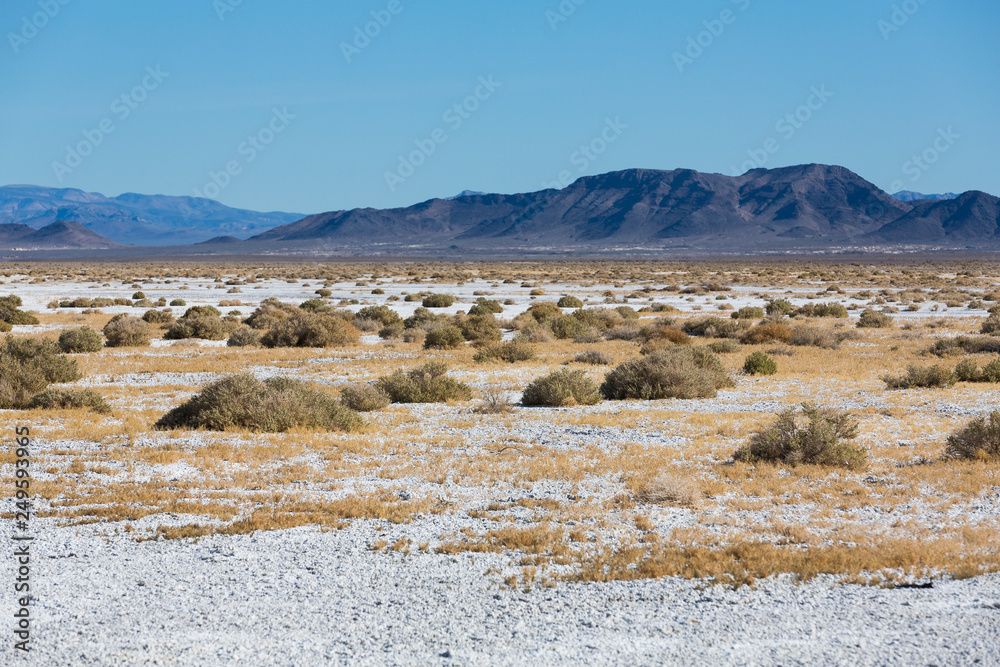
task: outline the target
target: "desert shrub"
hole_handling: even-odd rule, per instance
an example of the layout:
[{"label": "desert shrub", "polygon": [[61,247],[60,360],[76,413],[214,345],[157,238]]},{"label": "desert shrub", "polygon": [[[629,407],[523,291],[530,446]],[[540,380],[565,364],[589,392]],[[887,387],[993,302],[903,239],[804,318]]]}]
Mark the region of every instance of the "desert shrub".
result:
[{"label": "desert shrub", "polygon": [[152,333],[152,329],[148,323],[139,318],[122,314],[113,316],[103,329],[107,347],[140,347],[149,346]]},{"label": "desert shrub", "polygon": [[614,311],[621,316],[623,320],[638,320],[639,316],[637,312],[630,306],[623,305],[615,307]]},{"label": "desert shrub", "polygon": [[562,310],[554,303],[550,302],[534,303],[527,309],[526,313],[532,317],[538,322],[543,323],[559,318],[563,316]]},{"label": "desert shrub", "polygon": [[574,362],[592,365],[610,365],[614,363],[614,357],[608,353],[597,350],[590,350],[576,355],[573,359]]},{"label": "desert shrub", "polygon": [[746,373],[750,375],[774,375],[777,371],[777,364],[774,359],[764,352],[756,351],[746,357],[743,368]]},{"label": "desert shrub", "polygon": [[641,336],[648,341],[657,340],[665,340],[675,344],[690,344],[690,338],[683,330],[673,325],[658,324],[650,327],[644,327],[641,331]]},{"label": "desert shrub", "polygon": [[232,347],[243,347],[256,346],[260,345],[261,336],[261,332],[243,324],[237,328],[232,332],[227,340],[227,346]]},{"label": "desert shrub", "polygon": [[827,349],[835,349],[839,348],[840,341],[835,333],[827,329],[818,327],[804,326],[797,326],[792,329],[791,336],[787,341],[790,344],[796,346],[812,346]]},{"label": "desert shrub", "polygon": [[976,460],[1000,460],[1000,412],[994,410],[986,417],[980,416],[973,419],[967,424],[950,435],[947,440],[945,453],[947,457],[952,458]]},{"label": "desert shrub", "polygon": [[404,320],[404,327],[408,329],[415,328],[421,328],[427,330],[445,322],[451,321],[446,315],[441,315],[433,313],[428,309],[422,306],[415,309],[414,314]]},{"label": "desert shrub", "polygon": [[322,298],[327,298],[332,295],[332,291],[328,289],[324,288],[320,288],[315,291],[315,294]]},{"label": "desert shrub", "polygon": [[618,400],[623,399],[654,400],[668,398],[679,398],[686,399],[716,397],[718,389],[735,386],[717,357],[708,349],[685,346],[678,346],[656,352],[638,359],[627,361],[608,373],[600,389],[605,398]]},{"label": "desert shrub", "polygon": [[959,362],[956,366],[954,373],[958,381],[967,382],[975,382],[979,381],[979,368],[977,363],[974,359],[968,358]]},{"label": "desert shrub", "polygon": [[[608,329],[622,324],[625,318],[616,310],[604,308],[593,308],[589,309],[578,309],[568,316],[578,319],[588,327],[600,330]],[[629,324],[630,328],[634,324]]]},{"label": "desert shrub", "polygon": [[960,354],[995,353],[1000,353],[1000,339],[989,337],[977,337],[973,338],[962,336],[949,339],[938,339],[929,351],[936,356],[942,357]]},{"label": "desert shrub", "polygon": [[694,336],[700,336],[710,338],[736,338],[742,329],[740,322],[736,320],[728,319],[724,319],[717,317],[711,316],[709,317],[686,321],[682,326],[683,331],[689,335]]},{"label": "desert shrub", "polygon": [[673,347],[675,344],[665,338],[654,338],[643,343],[639,350],[641,355],[648,355],[666,349]]},{"label": "desert shrub", "polygon": [[100,394],[91,389],[78,390],[48,389],[30,398],[26,406],[27,409],[78,409],[85,408],[101,414],[108,414],[112,411],[110,406]]},{"label": "desert shrub", "polygon": [[881,378],[889,389],[932,388],[947,388],[955,384],[957,377],[953,371],[941,365],[936,365],[928,367],[923,367],[911,364],[907,368],[906,373],[898,376],[886,375]]},{"label": "desert shrub", "polygon": [[692,507],[697,505],[701,498],[701,490],[696,481],[689,476],[669,473],[661,473],[635,491],[635,501],[644,504],[662,504]]},{"label": "desert shrub", "polygon": [[267,348],[286,347],[300,347],[319,348],[338,347],[355,344],[359,341],[359,333],[353,326],[340,317],[330,314],[310,313],[299,310],[286,318],[276,321],[261,338],[260,343]]},{"label": "desert shrub", "polygon": [[731,319],[760,319],[764,318],[765,314],[764,308],[753,306],[745,306],[736,311],[731,314]]},{"label": "desert shrub", "polygon": [[502,337],[502,332],[495,319],[491,313],[488,315],[480,315],[465,317],[458,323],[458,327],[464,339],[472,341],[499,341]]},{"label": "desert shrub", "polygon": [[473,411],[480,414],[504,414],[513,412],[517,409],[507,393],[501,389],[495,387],[491,387],[481,391],[481,402]]},{"label": "desert shrub", "polygon": [[569,308],[574,309],[583,307],[583,302],[579,298],[568,295],[564,295],[557,301],[557,306],[561,308]]},{"label": "desert shrub", "polygon": [[985,334],[994,335],[1000,332],[1000,312],[991,314],[981,325],[980,333]]},{"label": "desert shrub", "polygon": [[465,339],[460,328],[450,325],[444,325],[428,331],[424,340],[424,349],[455,349],[462,346],[465,342]]},{"label": "desert shrub", "polygon": [[356,317],[351,320],[351,324],[360,332],[370,333],[371,332],[376,332],[383,328],[377,320],[361,318]]},{"label": "desert shrub", "polygon": [[316,298],[306,300],[299,304],[298,309],[311,313],[331,310],[331,306],[321,299],[314,299]]},{"label": "desert shrub", "polygon": [[737,353],[742,350],[742,346],[734,340],[727,339],[710,342],[706,347],[714,353],[719,354],[726,354]]},{"label": "desert shrub", "polygon": [[132,303],[132,306],[138,308],[150,308],[155,306],[154,302],[148,299],[141,299]]},{"label": "desert shrub", "polygon": [[390,397],[380,388],[374,384],[364,383],[356,383],[342,388],[340,400],[347,408],[359,412],[370,412],[380,410],[388,406],[391,402]]},{"label": "desert shrub", "polygon": [[186,315],[173,323],[164,334],[164,340],[178,340],[192,338],[206,340],[225,340],[237,326],[236,322],[223,319],[217,316]]},{"label": "desert shrub", "polygon": [[134,300],[141,300],[146,299],[146,295],[141,291],[137,291],[130,297]]},{"label": "desert shrub", "polygon": [[1000,383],[1000,358],[993,360],[983,367],[979,374],[980,381],[985,382]]},{"label": "desert shrub", "polygon": [[773,424],[752,434],[748,443],[734,453],[734,460],[750,463],[762,462],[788,465],[809,464],[845,467],[851,469],[861,469],[867,465],[867,457],[864,449],[850,443],[858,434],[858,424],[849,413],[803,404],[801,413],[807,421],[803,425],[801,418],[797,420],[797,412],[794,408],[781,413]]},{"label": "desert shrub", "polygon": [[472,388],[447,376],[447,365],[442,362],[429,362],[408,371],[396,370],[391,374],[380,378],[376,385],[389,396],[394,403],[428,403],[453,401],[468,401],[472,395]]},{"label": "desert shrub", "polygon": [[848,315],[848,311],[844,305],[837,303],[811,303],[802,306],[795,310],[794,315],[804,317],[823,317],[846,318]]},{"label": "desert shrub", "polygon": [[769,301],[764,308],[767,315],[775,315],[779,316],[786,315],[784,316],[791,315],[794,310],[793,306],[789,301],[782,299],[776,299],[778,300]]},{"label": "desert shrub", "polygon": [[24,409],[33,395],[43,391],[50,383],[62,383],[75,381],[81,377],[76,361],[65,356],[55,342],[47,340],[40,340],[7,336],[3,345],[0,349],[0,409]]},{"label": "desert shrub", "polygon": [[65,330],[60,334],[58,341],[58,345],[63,352],[68,353],[82,353],[99,351],[104,347],[102,335],[89,327],[82,327],[80,328]]},{"label": "desert shrub", "polygon": [[422,306],[426,308],[445,308],[449,307],[455,303],[456,299],[454,296],[445,294],[431,294],[422,299]]},{"label": "desert shrub", "polygon": [[180,319],[185,319],[197,317],[221,317],[222,313],[218,308],[208,305],[191,306],[187,309]]},{"label": "desert shrub", "polygon": [[413,343],[419,345],[423,345],[426,337],[426,331],[422,329],[404,329],[402,336],[403,343]]},{"label": "desert shrub", "polygon": [[392,309],[384,305],[364,307],[357,312],[356,317],[360,319],[365,319],[374,320],[380,323],[384,327],[402,325],[402,318]]},{"label": "desert shrub", "polygon": [[385,339],[399,338],[404,333],[404,327],[402,323],[386,326],[379,329],[378,334],[380,338]]},{"label": "desert shrub", "polygon": [[[486,299],[485,297],[479,297],[474,307],[477,307],[488,311],[494,314],[498,314],[503,312],[503,307],[498,301]],[[469,315],[473,314],[470,309]]]},{"label": "desert shrub", "polygon": [[607,340],[613,340],[636,341],[642,337],[642,329],[637,323],[631,322],[611,327],[605,330],[604,335]]},{"label": "desert shrub", "polygon": [[890,327],[893,322],[893,318],[889,315],[877,312],[871,309],[866,309],[860,314],[857,328],[883,328]]},{"label": "desert shrub", "polygon": [[182,299],[174,299],[169,302],[170,307],[181,307],[186,306],[186,301]]},{"label": "desert shrub", "polygon": [[[0,321],[4,322],[8,325],[34,325],[39,323],[39,320],[34,316],[20,309],[23,303],[19,296],[12,294],[6,297],[0,297]],[[10,331],[9,327],[4,330]]]},{"label": "desert shrub", "polygon": [[150,324],[169,324],[174,322],[174,316],[169,312],[152,309],[145,312],[141,319]]},{"label": "desert shrub", "polygon": [[579,318],[569,315],[565,315],[548,322],[554,336],[558,339],[574,339],[588,331],[594,329]]},{"label": "desert shrub", "polygon": [[244,429],[256,432],[285,432],[295,427],[328,430],[355,431],[365,424],[360,416],[330,396],[295,379],[275,377],[260,381],[248,372],[226,377],[208,385],[197,395],[165,414],[155,425],[156,429],[201,428],[211,430]]},{"label": "desert shrub", "polygon": [[740,343],[754,345],[777,341],[782,342],[786,342],[790,340],[792,336],[792,329],[787,325],[779,322],[769,321],[764,321],[744,331],[739,337]]},{"label": "desert shrub", "polygon": [[601,394],[595,383],[588,378],[583,370],[560,369],[542,377],[536,379],[527,386],[522,395],[522,404],[526,406],[550,406],[559,407],[575,405],[593,405],[601,401]]},{"label": "desert shrub", "polygon": [[262,302],[247,318],[244,323],[253,328],[259,330],[267,330],[272,328],[279,322],[283,321],[294,315],[296,315],[302,311],[295,305],[284,303],[273,297],[269,297]]},{"label": "desert shrub", "polygon": [[513,340],[504,342],[498,342],[484,346],[474,356],[474,361],[483,362],[501,361],[513,363],[534,359],[536,353],[533,345],[525,339],[519,337]]}]

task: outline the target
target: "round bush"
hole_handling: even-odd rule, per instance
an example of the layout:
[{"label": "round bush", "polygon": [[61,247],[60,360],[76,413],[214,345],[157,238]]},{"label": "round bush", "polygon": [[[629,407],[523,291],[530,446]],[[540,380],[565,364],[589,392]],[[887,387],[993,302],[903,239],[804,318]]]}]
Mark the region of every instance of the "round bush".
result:
[{"label": "round bush", "polygon": [[186,301],[182,299],[174,299],[169,302],[169,306],[176,307],[181,307],[186,306]]},{"label": "round bush", "polygon": [[427,332],[424,342],[424,348],[429,349],[454,349],[459,347],[465,343],[465,338],[459,328],[451,325],[444,325]]},{"label": "round bush", "polygon": [[150,325],[139,318],[121,314],[113,317],[103,329],[107,347],[136,347],[149,346],[152,333]]},{"label": "round bush", "polygon": [[426,308],[444,308],[449,307],[455,303],[456,299],[454,296],[445,294],[431,294],[422,299],[422,305]]},{"label": "round bush", "polygon": [[574,309],[583,307],[583,302],[578,298],[573,296],[565,295],[560,298],[557,303],[557,306],[561,308],[572,308]]},{"label": "round bush", "polygon": [[753,434],[748,443],[734,453],[734,460],[753,464],[758,462],[781,463],[790,465],[807,464],[838,466],[854,469],[864,468],[867,463],[867,456],[864,449],[846,442],[858,436],[858,423],[848,413],[804,404],[803,414],[809,422],[801,425],[796,419],[796,412],[794,408],[781,413],[773,424]]},{"label": "round bush", "polygon": [[860,314],[857,328],[883,328],[890,327],[893,322],[893,318],[886,314],[880,313],[870,309],[866,309]]},{"label": "round bush", "polygon": [[260,345],[261,336],[261,332],[250,327],[243,325],[234,330],[227,340],[227,346],[232,347],[239,347],[256,346]]},{"label": "round bush", "polygon": [[110,406],[100,394],[91,389],[77,390],[49,389],[32,397],[27,405],[27,409],[78,409],[85,408],[101,414],[110,414],[112,410]]},{"label": "round bush", "polygon": [[104,347],[102,335],[89,327],[84,327],[80,328],[66,330],[61,333],[58,340],[58,344],[61,350],[66,353],[83,353],[100,351]]},{"label": "round bush", "polygon": [[765,353],[760,351],[756,351],[747,356],[743,368],[748,375],[774,375],[777,371],[777,364],[774,359]]},{"label": "round bush", "polygon": [[594,405],[601,401],[601,394],[595,383],[588,378],[583,370],[560,369],[535,380],[526,387],[522,396],[522,404],[526,406],[543,406],[562,407],[576,405]]},{"label": "round bush", "polygon": [[668,398],[690,399],[715,397],[719,388],[735,386],[716,355],[704,348],[687,346],[675,346],[623,363],[607,374],[605,381],[601,386],[601,392],[605,398],[616,400],[627,399],[654,400]]},{"label": "round bush", "polygon": [[389,396],[394,403],[426,403],[445,402],[450,400],[466,401],[472,398],[472,391],[470,387],[447,376],[447,365],[442,362],[429,362],[405,372],[399,369],[389,375],[381,377],[376,385]]}]

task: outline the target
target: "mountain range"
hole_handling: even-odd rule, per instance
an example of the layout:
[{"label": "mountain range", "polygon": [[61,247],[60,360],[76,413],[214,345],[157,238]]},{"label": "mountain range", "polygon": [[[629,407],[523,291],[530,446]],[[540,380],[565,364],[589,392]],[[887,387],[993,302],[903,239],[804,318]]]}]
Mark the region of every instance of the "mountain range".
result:
[{"label": "mountain range", "polygon": [[274,227],[301,219],[303,214],[274,212],[266,213],[230,208],[210,199],[180,196],[146,195],[128,193],[113,197],[66,188],[50,188],[26,185],[0,186],[0,224],[16,223],[38,229],[57,221],[77,222],[88,229],[117,243],[141,245],[181,245],[201,242],[216,236],[228,235],[245,238]]},{"label": "mountain range", "polygon": [[[414,256],[495,256],[650,255],[699,252],[728,253],[858,250],[1000,250],[1000,198],[975,190],[956,195],[889,194],[844,167],[810,164],[776,169],[756,169],[737,177],[680,169],[669,171],[633,169],[580,178],[565,188],[510,195],[466,192],[448,199],[433,199],[404,208],[388,209],[362,208],[309,215],[242,239],[249,224],[259,224],[262,218],[226,223],[241,226],[242,234],[230,233],[219,223],[217,203],[198,199],[207,221],[175,229],[198,228],[200,237],[185,237],[185,248],[162,248],[162,252],[199,255]],[[157,249],[124,249],[108,246],[107,253],[156,254]],[[100,232],[96,223],[76,220],[92,232]],[[136,237],[110,236],[116,241],[140,242]],[[124,195],[113,199],[137,202],[138,195]],[[253,214],[261,217],[293,214]]]}]

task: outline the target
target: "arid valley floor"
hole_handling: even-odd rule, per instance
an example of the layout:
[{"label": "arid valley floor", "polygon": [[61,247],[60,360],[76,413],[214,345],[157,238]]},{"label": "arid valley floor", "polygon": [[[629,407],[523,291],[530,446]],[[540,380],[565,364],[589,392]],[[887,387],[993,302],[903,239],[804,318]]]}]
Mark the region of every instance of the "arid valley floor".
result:
[{"label": "arid valley floor", "polygon": [[[5,443],[0,459],[5,523],[14,517],[15,427],[31,427],[35,542],[33,656],[37,664],[794,664],[1000,664],[1000,458],[947,456],[948,436],[1000,408],[1000,383],[987,380],[1000,338],[981,331],[1000,301],[1000,269],[989,263],[705,262],[232,264],[10,264],[0,267],[0,295],[15,294],[40,323],[15,325],[9,335],[56,340],[64,330],[86,326],[100,332],[114,315],[170,310],[172,316],[151,324],[152,343],[71,354],[83,377],[59,388],[96,390],[112,408],[1,410]],[[447,363],[447,376],[472,388],[467,398],[425,403],[392,402],[343,431],[294,427],[281,433],[154,427],[159,419],[213,382],[235,373],[298,379],[336,399],[348,385],[371,382],[430,362]],[[711,397],[522,406],[522,393],[532,381],[564,368],[601,385],[618,365],[672,349],[710,347],[732,381]],[[805,404],[851,413],[863,459],[852,466],[734,460],[734,454],[781,413]],[[225,338],[266,299],[340,313],[358,341],[326,347],[228,346]],[[166,340],[169,322],[193,306],[212,306],[228,316],[227,336]],[[503,338],[474,343],[426,333],[446,326],[472,337],[466,313],[478,303]],[[953,374],[935,387],[888,388],[911,367]],[[744,360],[759,351],[777,363],[774,374],[747,374]],[[514,341],[526,352],[511,362],[484,352]],[[432,294],[456,298],[450,305],[422,309]],[[81,301],[117,299],[133,304],[92,306]],[[4,583],[4,609],[14,608],[12,587]],[[880,326],[857,326],[866,309]],[[372,305],[411,319],[405,326]]]}]

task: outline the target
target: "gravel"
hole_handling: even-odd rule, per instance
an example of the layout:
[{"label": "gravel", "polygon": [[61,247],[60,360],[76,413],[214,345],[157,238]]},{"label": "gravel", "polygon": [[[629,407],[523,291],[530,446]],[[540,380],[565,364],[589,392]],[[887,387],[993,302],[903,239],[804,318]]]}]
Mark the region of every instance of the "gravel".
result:
[{"label": "gravel", "polygon": [[[885,589],[837,583],[829,576],[798,585],[787,575],[735,590],[678,579],[559,585],[525,591],[502,586],[484,570],[509,566],[503,555],[373,554],[366,544],[392,526],[360,521],[341,531],[323,532],[310,528],[184,541],[137,542],[125,535],[108,536],[91,527],[58,527],[50,520],[36,520],[38,561],[33,572],[37,593],[32,643],[34,665],[314,665],[325,664],[382,665],[434,664],[531,665],[591,664],[752,665],[766,664],[939,665],[1000,664],[1000,575],[990,575],[962,581],[935,581],[932,588]],[[13,606],[11,587],[4,586],[5,608]]]}]

